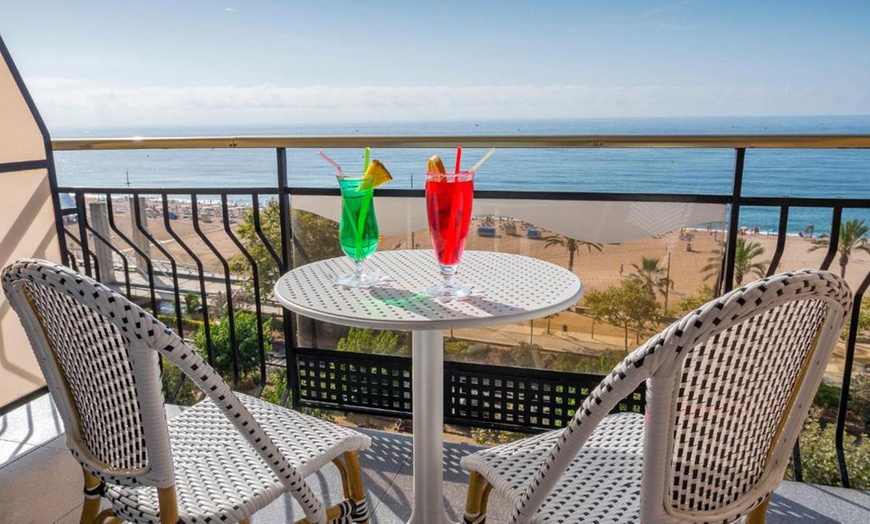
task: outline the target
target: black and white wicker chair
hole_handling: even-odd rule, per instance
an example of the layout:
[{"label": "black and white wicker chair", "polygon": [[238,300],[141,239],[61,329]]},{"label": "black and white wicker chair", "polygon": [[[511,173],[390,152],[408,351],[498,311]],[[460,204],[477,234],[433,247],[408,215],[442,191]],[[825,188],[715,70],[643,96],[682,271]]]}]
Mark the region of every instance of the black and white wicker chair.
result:
[{"label": "black and white wicker chair", "polygon": [[[3,289],[22,321],[64,423],[68,447],[84,469],[85,495],[82,523],[109,519],[153,523],[246,521],[248,517],[287,491],[300,503],[307,523],[349,523],[369,520],[357,452],[370,446],[369,436],[232,391],[222,378],[170,329],[136,305],[104,285],[61,266],[38,260],[19,260],[2,272]],[[205,394],[207,398],[166,423],[158,363],[158,354],[181,369]],[[341,472],[346,500],[327,509],[304,479],[333,461]],[[109,500],[112,509],[99,512],[101,496]]]},{"label": "black and white wicker chair", "polygon": [[[487,499],[492,489],[512,503],[511,523],[641,522],[659,524],[672,523],[731,522],[746,516],[748,522],[763,522],[769,498],[782,479],[788,460],[852,301],[851,293],[842,279],[825,271],[804,270],[759,280],[712,301],[678,321],[633,352],[590,394],[566,428],[480,451],[461,460],[462,467],[471,472],[465,518],[466,523],[485,522]],[[646,414],[608,414],[615,405],[647,380]]]}]

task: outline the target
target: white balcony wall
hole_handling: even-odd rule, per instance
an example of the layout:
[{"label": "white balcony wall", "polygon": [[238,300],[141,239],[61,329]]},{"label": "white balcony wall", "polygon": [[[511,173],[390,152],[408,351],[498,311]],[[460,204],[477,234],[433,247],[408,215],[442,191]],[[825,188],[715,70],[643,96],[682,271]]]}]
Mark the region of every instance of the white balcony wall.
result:
[{"label": "white balcony wall", "polygon": [[[60,262],[60,255],[48,171],[45,163],[48,153],[45,148],[45,140],[35,113],[28,104],[20,82],[0,39],[0,50],[4,51],[0,66],[0,267],[4,267],[14,260],[23,257],[35,257]],[[41,387],[44,382],[28,341],[16,315],[9,305],[4,295],[0,292],[0,407]]]}]

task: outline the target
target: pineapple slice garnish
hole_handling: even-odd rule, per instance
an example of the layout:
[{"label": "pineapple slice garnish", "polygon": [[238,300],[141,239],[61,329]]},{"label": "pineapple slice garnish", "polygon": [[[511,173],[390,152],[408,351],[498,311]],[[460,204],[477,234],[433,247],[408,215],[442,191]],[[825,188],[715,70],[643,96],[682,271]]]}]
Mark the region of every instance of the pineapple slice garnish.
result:
[{"label": "pineapple slice garnish", "polygon": [[427,166],[427,171],[431,173],[446,173],[444,165],[442,161],[438,155],[434,155],[428,159]]},{"label": "pineapple slice garnish", "polygon": [[392,181],[392,177],[384,165],[378,159],[372,159],[363,177],[363,180],[358,189],[361,191],[364,190],[372,189]]}]

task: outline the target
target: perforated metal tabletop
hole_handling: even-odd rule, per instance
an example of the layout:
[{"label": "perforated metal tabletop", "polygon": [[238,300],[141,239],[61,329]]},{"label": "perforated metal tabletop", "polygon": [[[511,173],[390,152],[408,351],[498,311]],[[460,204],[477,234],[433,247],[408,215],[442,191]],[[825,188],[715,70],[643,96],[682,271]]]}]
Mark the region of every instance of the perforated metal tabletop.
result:
[{"label": "perforated metal tabletop", "polygon": [[582,284],[576,275],[549,262],[513,254],[472,251],[464,253],[456,281],[473,286],[475,294],[462,300],[442,301],[429,296],[423,290],[441,279],[434,253],[430,250],[376,252],[365,264],[366,271],[378,270],[384,279],[382,283],[368,289],[346,288],[335,284],[335,275],[351,273],[353,264],[348,257],[335,258],[302,266],[281,277],[275,287],[276,297],[288,309],[312,318],[351,326],[383,329],[416,330],[455,329],[513,322],[538,318],[564,309],[576,302],[582,294]]}]

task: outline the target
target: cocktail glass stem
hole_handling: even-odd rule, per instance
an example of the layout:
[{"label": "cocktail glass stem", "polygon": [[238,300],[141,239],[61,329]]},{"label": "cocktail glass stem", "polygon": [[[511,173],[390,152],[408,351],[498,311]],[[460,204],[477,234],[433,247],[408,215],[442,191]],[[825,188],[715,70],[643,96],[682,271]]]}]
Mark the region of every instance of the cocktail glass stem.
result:
[{"label": "cocktail glass stem", "polygon": [[363,282],[363,264],[364,260],[355,260],[354,263],[355,264],[354,271],[354,279],[359,282]]},{"label": "cocktail glass stem", "polygon": [[444,280],[444,289],[450,289],[455,286],[454,281],[458,265],[440,265],[441,270],[441,274]]},{"label": "cocktail glass stem", "polygon": [[459,264],[455,264],[449,265],[439,264],[443,280],[443,284],[438,284],[428,287],[427,291],[431,296],[438,297],[445,299],[462,298],[469,297],[472,293],[472,287],[460,284],[454,281],[458,271]]}]

